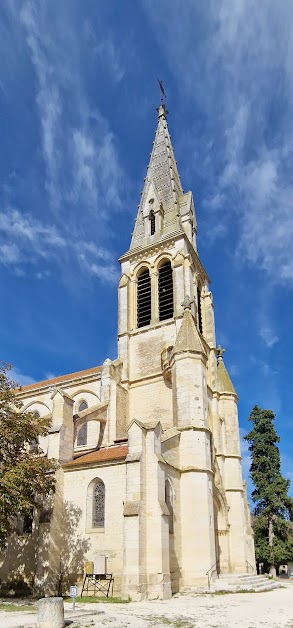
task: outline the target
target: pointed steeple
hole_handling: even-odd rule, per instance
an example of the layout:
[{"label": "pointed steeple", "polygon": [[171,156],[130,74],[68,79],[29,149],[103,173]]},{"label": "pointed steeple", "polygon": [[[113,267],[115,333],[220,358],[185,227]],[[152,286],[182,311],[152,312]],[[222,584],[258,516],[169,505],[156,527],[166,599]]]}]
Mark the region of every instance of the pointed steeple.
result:
[{"label": "pointed steeple", "polygon": [[192,300],[187,296],[181,306],[184,308],[184,313],[182,323],[180,328],[178,334],[173,350],[173,354],[188,352],[205,354],[205,350],[202,343],[191,312],[191,306]]},{"label": "pointed steeple", "polygon": [[[141,201],[138,207],[138,212],[130,249],[146,245],[154,240],[156,241],[162,237],[175,232],[187,230],[183,224],[188,213],[188,218],[192,223],[190,234],[192,239],[192,229],[195,230],[195,219],[191,193],[184,194],[181,184],[167,123],[167,111],[165,105],[161,104],[157,109],[158,115],[158,124],[142,193]],[[151,227],[151,218],[153,221]]]},{"label": "pointed steeple", "polygon": [[223,353],[226,351],[219,345],[216,350],[217,358],[217,365],[218,387],[218,391],[221,392],[231,393],[235,395],[237,394],[235,390],[231,380],[224,363],[223,358]]}]

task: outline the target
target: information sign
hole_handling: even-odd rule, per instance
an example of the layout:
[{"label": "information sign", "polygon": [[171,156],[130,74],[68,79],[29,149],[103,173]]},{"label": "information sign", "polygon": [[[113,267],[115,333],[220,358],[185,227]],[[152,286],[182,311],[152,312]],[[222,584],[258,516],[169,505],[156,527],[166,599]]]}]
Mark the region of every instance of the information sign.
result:
[{"label": "information sign", "polygon": [[77,596],[77,586],[71,586],[70,589],[70,597],[72,598],[76,598]]}]

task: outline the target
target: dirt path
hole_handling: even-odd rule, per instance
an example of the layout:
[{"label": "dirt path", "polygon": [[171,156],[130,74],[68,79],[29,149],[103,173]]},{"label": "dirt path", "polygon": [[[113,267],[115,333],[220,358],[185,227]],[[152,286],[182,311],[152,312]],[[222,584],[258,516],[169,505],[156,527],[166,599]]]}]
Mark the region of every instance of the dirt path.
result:
[{"label": "dirt path", "polygon": [[[78,604],[73,614],[69,604],[65,604],[66,623],[74,628],[127,628],[261,628],[265,627],[274,628],[293,628],[293,584],[288,584],[283,588],[264,593],[248,594],[235,594],[173,598],[167,601],[148,601],[123,605],[115,604]],[[35,628],[36,614],[20,612],[9,612],[0,611],[0,628]]]}]

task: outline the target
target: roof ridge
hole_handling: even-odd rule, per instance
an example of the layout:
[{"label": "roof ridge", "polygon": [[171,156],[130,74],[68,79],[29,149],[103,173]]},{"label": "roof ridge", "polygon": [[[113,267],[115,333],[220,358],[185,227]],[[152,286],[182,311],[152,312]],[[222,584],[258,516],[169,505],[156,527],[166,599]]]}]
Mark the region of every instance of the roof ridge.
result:
[{"label": "roof ridge", "polygon": [[56,383],[65,381],[69,379],[77,379],[75,378],[80,377],[94,373],[92,374],[102,371],[102,366],[96,366],[80,371],[78,371],[53,378],[39,381],[25,386],[20,386],[16,390],[16,392],[25,392],[40,387],[44,387],[49,386]]}]

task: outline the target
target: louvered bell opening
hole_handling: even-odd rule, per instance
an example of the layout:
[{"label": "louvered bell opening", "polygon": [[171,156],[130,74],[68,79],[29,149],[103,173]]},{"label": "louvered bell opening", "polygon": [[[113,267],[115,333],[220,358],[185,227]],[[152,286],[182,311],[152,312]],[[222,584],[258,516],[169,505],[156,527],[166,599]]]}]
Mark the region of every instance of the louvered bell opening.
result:
[{"label": "louvered bell opening", "polygon": [[160,321],[168,319],[173,317],[173,283],[172,270],[170,262],[167,262],[159,268],[159,317]]},{"label": "louvered bell opening", "polygon": [[149,271],[145,270],[140,274],[138,278],[137,295],[137,327],[142,327],[150,324],[151,316],[151,283]]},{"label": "louvered bell opening", "polygon": [[198,314],[198,322],[199,330],[201,334],[203,333],[202,318],[201,298],[201,293],[199,289],[197,289],[197,296]]},{"label": "louvered bell opening", "polygon": [[151,211],[149,216],[150,222],[150,234],[153,235],[155,234],[155,215],[153,211]]}]

